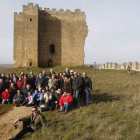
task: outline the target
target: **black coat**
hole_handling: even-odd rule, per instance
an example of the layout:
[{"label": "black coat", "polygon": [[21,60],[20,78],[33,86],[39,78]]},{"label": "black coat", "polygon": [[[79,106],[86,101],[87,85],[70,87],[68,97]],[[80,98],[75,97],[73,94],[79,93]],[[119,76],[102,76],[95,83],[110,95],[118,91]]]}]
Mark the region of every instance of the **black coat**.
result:
[{"label": "black coat", "polygon": [[83,86],[84,89],[89,89],[89,87],[92,91],[92,82],[90,78],[86,76],[85,78],[83,77],[82,76]]},{"label": "black coat", "polygon": [[73,79],[73,89],[74,91],[79,90],[81,90],[82,86],[83,85],[82,80],[80,76],[77,76],[77,77]]},{"label": "black coat", "polygon": [[29,88],[31,89],[24,88],[22,91],[23,95],[26,97],[28,97],[28,92],[31,91],[29,92],[33,93],[33,89]]}]

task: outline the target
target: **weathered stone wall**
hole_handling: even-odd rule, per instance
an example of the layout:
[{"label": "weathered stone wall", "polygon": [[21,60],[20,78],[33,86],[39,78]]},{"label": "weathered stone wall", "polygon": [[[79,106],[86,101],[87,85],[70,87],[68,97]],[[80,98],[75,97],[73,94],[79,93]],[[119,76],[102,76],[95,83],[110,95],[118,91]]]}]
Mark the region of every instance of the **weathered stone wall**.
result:
[{"label": "weathered stone wall", "polygon": [[30,61],[31,62],[33,66],[38,66],[38,5],[34,6],[31,3],[27,6],[23,6],[23,41],[22,39],[23,43],[23,51],[22,49],[23,53],[23,61],[22,65],[25,66],[29,66]]},{"label": "weathered stone wall", "polygon": [[[67,11],[62,10],[56,11],[56,9],[50,10],[47,7],[43,10],[37,5],[34,6],[32,3],[29,3],[28,6],[23,6],[23,11],[19,16],[16,12],[15,14],[14,23],[14,65],[15,67],[22,66],[29,66],[30,61],[31,62],[33,66],[43,65],[46,66],[48,62],[49,59],[51,59],[53,63],[53,66],[62,65],[83,65],[84,63],[84,51],[85,39],[87,35],[88,31],[88,28],[86,24],[86,18],[85,13],[81,12],[78,8],[75,12],[71,12],[70,10],[65,10]],[[55,46],[55,53],[51,54],[50,48],[51,44]]]},{"label": "weathered stone wall", "polygon": [[[51,59],[53,61],[53,65],[55,66],[57,65],[61,65],[61,47],[62,49],[61,42],[61,20],[55,17],[52,17],[52,15],[46,11],[42,11],[40,8],[39,15],[39,65],[47,65],[49,59]],[[53,54],[51,54],[50,47],[50,45],[54,45],[55,47],[55,53]]]},{"label": "weathered stone wall", "polygon": [[105,63],[105,69],[108,69],[108,63]]},{"label": "weathered stone wall", "polygon": [[112,65],[112,69],[117,69],[118,68],[118,64],[117,63],[113,63]]},{"label": "weathered stone wall", "polygon": [[23,20],[23,16],[22,13],[19,13],[19,15],[16,13],[14,13],[14,66],[17,67],[21,67],[22,65],[22,30],[23,26],[22,24]]},{"label": "weathered stone wall", "polygon": [[132,70],[136,70],[137,72],[138,68],[138,62],[133,62],[132,65]]},{"label": "weathered stone wall", "polygon": [[107,62],[108,63],[103,63],[102,66],[99,67],[99,69],[117,69],[118,68],[118,64],[117,63]]}]

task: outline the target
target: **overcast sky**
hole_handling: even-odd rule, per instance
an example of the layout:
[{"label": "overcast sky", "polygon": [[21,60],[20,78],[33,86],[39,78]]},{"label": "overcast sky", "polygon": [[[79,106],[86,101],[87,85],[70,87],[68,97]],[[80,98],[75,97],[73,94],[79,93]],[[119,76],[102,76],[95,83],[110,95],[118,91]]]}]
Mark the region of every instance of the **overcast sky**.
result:
[{"label": "overcast sky", "polygon": [[126,62],[132,61],[132,62],[136,61],[140,62],[140,0],[0,0],[0,59],[0,64],[13,64],[13,32],[14,16],[14,12],[23,12],[23,5],[26,5],[31,2],[35,4],[39,4],[40,7],[44,8],[48,8],[52,9],[55,8],[58,10],[62,8],[63,10],[70,9],[72,12],[75,9],[81,9],[81,11],[85,12],[86,16],[86,20],[88,27],[89,32],[85,43],[85,64],[91,64],[95,62],[99,64],[107,62],[116,62],[120,64]]}]

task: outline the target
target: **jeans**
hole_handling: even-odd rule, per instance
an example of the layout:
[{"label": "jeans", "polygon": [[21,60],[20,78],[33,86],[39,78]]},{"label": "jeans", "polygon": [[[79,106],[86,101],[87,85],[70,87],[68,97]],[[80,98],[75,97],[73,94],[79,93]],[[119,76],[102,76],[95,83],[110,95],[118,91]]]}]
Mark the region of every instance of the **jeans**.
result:
[{"label": "jeans", "polygon": [[89,105],[90,97],[90,91],[89,90],[85,90],[84,93],[85,93],[84,100],[85,104],[86,102],[86,105]]},{"label": "jeans", "polygon": [[74,105],[77,106],[78,106],[79,102],[80,91],[79,90],[75,90],[73,93],[75,94],[73,94],[74,100]]},{"label": "jeans", "polygon": [[63,112],[64,110],[66,114],[71,106],[71,104],[67,102],[68,103],[65,103],[63,107]]},{"label": "jeans", "polygon": [[75,92],[74,90],[74,95],[73,96],[78,99],[80,92],[81,91],[77,90]]},{"label": "jeans", "polygon": [[10,104],[10,99],[6,99],[5,101],[2,101],[2,104],[6,104],[6,103]]}]

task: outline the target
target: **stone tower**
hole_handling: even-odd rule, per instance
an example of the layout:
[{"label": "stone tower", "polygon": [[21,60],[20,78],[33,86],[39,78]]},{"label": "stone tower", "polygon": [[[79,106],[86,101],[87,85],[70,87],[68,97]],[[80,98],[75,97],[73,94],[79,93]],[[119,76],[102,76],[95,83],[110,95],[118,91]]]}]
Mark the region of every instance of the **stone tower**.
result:
[{"label": "stone tower", "polygon": [[23,12],[18,13],[14,13],[14,66],[17,67],[27,66],[31,65],[36,66],[46,66],[48,65],[48,61],[51,60],[53,65],[53,66],[62,65],[83,65],[84,63],[84,49],[85,39],[87,35],[88,31],[88,28],[86,22],[86,17],[84,12],[82,12],[78,9],[76,9],[74,13],[69,10],[64,11],[63,9],[56,11],[56,9],[48,10],[50,9],[46,8],[43,10],[37,5],[34,6],[32,3],[29,3],[28,6],[23,6]]}]

